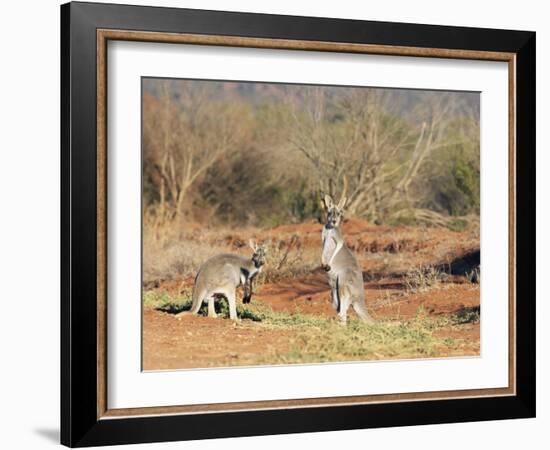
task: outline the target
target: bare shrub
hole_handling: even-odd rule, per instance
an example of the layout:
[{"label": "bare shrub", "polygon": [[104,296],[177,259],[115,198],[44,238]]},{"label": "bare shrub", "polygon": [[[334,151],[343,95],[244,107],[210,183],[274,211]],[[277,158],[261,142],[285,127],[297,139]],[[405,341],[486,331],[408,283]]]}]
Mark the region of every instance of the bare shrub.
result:
[{"label": "bare shrub", "polygon": [[479,284],[480,282],[480,268],[479,266],[467,272],[466,271],[465,277],[469,282],[475,284]]},{"label": "bare shrub", "polygon": [[172,82],[168,80],[160,80],[158,86],[161,94],[157,97],[149,96],[144,97],[143,116],[144,181],[151,197],[150,202],[154,205],[159,216],[177,217],[182,215],[190,189],[205,176],[206,171],[222,158],[226,158],[241,146],[250,133],[250,107],[241,101],[223,102],[209,96],[207,85],[186,81]]},{"label": "bare shrub", "polygon": [[305,252],[301,244],[299,236],[294,235],[288,240],[283,240],[271,243],[267,256],[266,264],[257,281],[258,284],[271,283],[284,279],[299,277],[304,275],[310,273],[318,262],[318,252],[309,251]]},{"label": "bare shrub", "polygon": [[437,286],[448,278],[448,275],[443,271],[433,266],[428,266],[426,267],[416,268],[407,272],[404,277],[404,282],[407,289],[412,292],[421,292],[426,291]]},{"label": "bare shrub", "polygon": [[189,236],[189,238],[178,241],[172,241],[162,246],[158,246],[150,245],[144,249],[148,257],[144,258],[143,271],[143,281],[147,282],[158,279],[162,280],[191,277],[195,276],[200,266],[209,258],[220,253],[226,252],[227,248],[223,246],[216,246],[211,243],[198,241]]}]

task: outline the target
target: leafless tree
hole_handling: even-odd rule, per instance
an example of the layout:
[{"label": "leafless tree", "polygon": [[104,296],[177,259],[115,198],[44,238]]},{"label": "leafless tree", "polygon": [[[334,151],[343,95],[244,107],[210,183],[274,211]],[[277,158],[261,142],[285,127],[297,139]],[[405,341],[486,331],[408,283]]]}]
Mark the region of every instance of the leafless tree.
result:
[{"label": "leafless tree", "polygon": [[291,147],[300,152],[306,157],[319,182],[319,190],[333,196],[343,189],[344,181],[348,186],[348,210],[352,215],[367,216],[374,220],[385,217],[400,204],[405,207],[410,206],[410,186],[419,176],[419,169],[434,150],[448,144],[445,132],[455,106],[451,98],[440,93],[428,96],[422,106],[412,111],[410,120],[406,121],[396,114],[390,113],[398,98],[390,92],[372,89],[350,89],[335,102],[328,98],[330,91],[320,87],[306,87],[297,95],[288,95],[287,100],[292,112],[289,124],[289,139]]},{"label": "leafless tree", "polygon": [[184,202],[190,189],[216,161],[237,149],[248,132],[244,118],[247,114],[247,108],[240,102],[219,102],[206,98],[205,90],[196,85],[190,86],[190,82],[178,82],[176,91],[169,81],[164,81],[160,86],[161,93],[160,98],[151,98],[144,105],[144,151],[145,165],[158,192],[158,207],[157,216],[162,217],[178,217],[182,215]]}]

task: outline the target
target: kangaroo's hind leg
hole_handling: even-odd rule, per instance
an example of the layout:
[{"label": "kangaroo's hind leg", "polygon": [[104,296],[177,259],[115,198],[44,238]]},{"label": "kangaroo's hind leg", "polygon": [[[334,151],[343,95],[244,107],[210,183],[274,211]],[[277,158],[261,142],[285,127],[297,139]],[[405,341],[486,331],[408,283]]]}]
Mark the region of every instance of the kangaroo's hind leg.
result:
[{"label": "kangaroo's hind leg", "polygon": [[336,289],[331,289],[332,305],[335,310],[339,312],[340,306],[339,302],[338,293]]},{"label": "kangaroo's hind leg", "polygon": [[340,299],[340,309],[338,313],[338,317],[342,324],[346,324],[347,320],[347,311],[350,305],[350,298],[347,296],[341,296]]},{"label": "kangaroo's hind leg", "polygon": [[338,317],[342,324],[346,324],[347,320],[347,311],[351,303],[351,297],[347,289],[343,288],[341,285],[337,285],[337,295],[339,303]]},{"label": "kangaroo's hind leg", "polygon": [[214,318],[218,317],[217,316],[215,309],[215,299],[214,295],[210,295],[207,299],[208,303],[208,317]]},{"label": "kangaroo's hind leg", "polygon": [[236,309],[236,297],[235,290],[230,291],[226,292],[226,296],[229,306],[230,319],[233,320],[237,321],[238,319]]}]

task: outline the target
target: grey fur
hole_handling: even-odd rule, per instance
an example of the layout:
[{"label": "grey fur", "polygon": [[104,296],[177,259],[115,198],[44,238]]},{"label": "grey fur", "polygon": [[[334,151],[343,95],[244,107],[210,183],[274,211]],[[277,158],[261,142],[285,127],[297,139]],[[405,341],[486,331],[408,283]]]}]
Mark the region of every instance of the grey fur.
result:
[{"label": "grey fur", "polygon": [[344,196],[336,207],[330,196],[326,195],[323,200],[323,205],[327,214],[327,220],[322,232],[322,265],[327,272],[331,289],[332,305],[337,312],[340,320],[345,323],[347,319],[347,310],[351,305],[361,320],[370,323],[374,322],[367,310],[365,303],[364,289],[362,271],[354,255],[346,245],[340,230],[340,225],[343,219],[343,210],[346,200]]},{"label": "grey fur", "polygon": [[236,305],[236,287],[244,285],[244,303],[249,303],[252,292],[252,281],[261,271],[262,267],[265,263],[265,256],[266,250],[265,246],[258,246],[252,240],[250,244],[255,252],[251,258],[233,254],[221,254],[208,259],[200,268],[196,276],[193,289],[191,309],[178,314],[178,316],[185,314],[197,314],[204,301],[208,301],[208,317],[217,317],[215,309],[215,300],[217,296],[224,296],[229,304],[230,319],[237,320]]}]

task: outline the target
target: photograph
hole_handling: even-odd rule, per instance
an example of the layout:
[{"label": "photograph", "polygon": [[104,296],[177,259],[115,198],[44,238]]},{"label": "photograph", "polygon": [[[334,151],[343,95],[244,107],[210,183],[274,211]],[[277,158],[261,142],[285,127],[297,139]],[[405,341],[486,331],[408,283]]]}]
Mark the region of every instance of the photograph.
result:
[{"label": "photograph", "polygon": [[[285,8],[259,10],[256,4],[231,11],[177,5],[173,7],[73,2],[61,5],[58,32],[60,127],[45,127],[59,134],[61,158],[53,158],[60,176],[59,253],[59,353],[53,373],[59,392],[59,441],[68,447],[164,443],[210,439],[245,442],[322,437],[324,447],[333,432],[355,438],[410,432],[423,436],[443,426],[442,439],[463,445],[459,435],[447,440],[449,427],[479,427],[475,442],[500,441],[518,447],[519,425],[537,416],[536,289],[536,73],[537,25],[519,9],[506,21],[501,14],[467,14],[457,9],[451,20],[429,7],[418,16],[358,9],[355,13]],[[52,202],[31,200],[44,192],[29,187],[30,201],[11,195],[34,218]],[[43,113],[15,137],[41,136]],[[8,152],[25,156],[25,162],[12,167],[32,168],[58,179],[43,163],[28,164],[28,152]],[[36,342],[21,353],[36,367],[47,352],[33,352]],[[499,419],[518,433],[486,432]],[[28,267],[18,239],[11,239],[24,261],[14,268]],[[28,235],[49,242],[40,226]],[[28,48],[21,55],[46,55]]]},{"label": "photograph", "polygon": [[480,357],[480,92],[217,80],[141,77],[142,304],[142,370],[149,371],[254,366],[469,357]]}]

